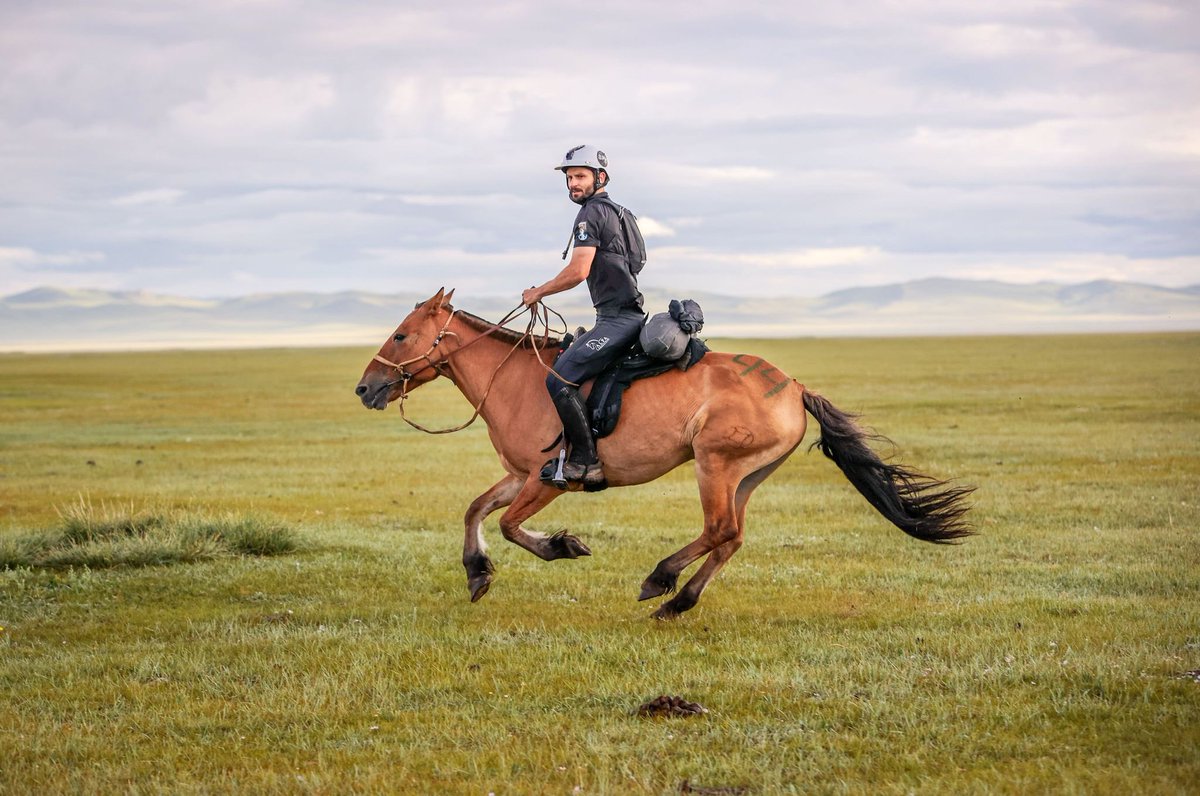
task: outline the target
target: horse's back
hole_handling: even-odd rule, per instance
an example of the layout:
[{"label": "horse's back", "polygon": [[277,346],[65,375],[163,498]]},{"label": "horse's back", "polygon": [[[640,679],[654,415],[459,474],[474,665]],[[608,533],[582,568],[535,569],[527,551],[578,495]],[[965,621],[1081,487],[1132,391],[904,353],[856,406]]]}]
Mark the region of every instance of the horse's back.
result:
[{"label": "horse's back", "polygon": [[670,462],[668,470],[689,459],[709,452],[772,461],[797,446],[805,433],[806,417],[802,401],[803,386],[769,362],[754,355],[711,352],[686,371],[675,370],[634,383],[624,394],[621,419],[612,435],[602,441],[601,457],[607,462],[615,458],[644,477],[637,462],[652,458]]}]

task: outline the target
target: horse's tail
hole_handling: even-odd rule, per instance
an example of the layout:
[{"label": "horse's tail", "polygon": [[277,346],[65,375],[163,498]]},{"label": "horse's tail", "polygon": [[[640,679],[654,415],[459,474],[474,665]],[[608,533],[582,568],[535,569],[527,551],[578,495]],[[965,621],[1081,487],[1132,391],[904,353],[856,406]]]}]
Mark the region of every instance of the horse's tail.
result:
[{"label": "horse's tail", "polygon": [[908,534],[920,540],[936,543],[950,543],[975,533],[964,516],[970,507],[964,501],[975,489],[969,486],[955,486],[918,473],[902,466],[884,462],[868,444],[869,440],[891,443],[886,437],[866,432],[855,423],[856,416],[842,412],[823,397],[804,389],[803,405],[821,426],[821,437],[810,447],[817,447],[838,466],[851,483],[884,517]]}]

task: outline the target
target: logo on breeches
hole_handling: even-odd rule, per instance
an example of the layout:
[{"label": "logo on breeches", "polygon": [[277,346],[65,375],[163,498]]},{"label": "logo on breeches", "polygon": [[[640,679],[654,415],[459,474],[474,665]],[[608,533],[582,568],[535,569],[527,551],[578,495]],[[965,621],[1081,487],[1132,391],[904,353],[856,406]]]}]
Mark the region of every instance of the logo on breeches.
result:
[{"label": "logo on breeches", "polygon": [[609,341],[609,337],[602,337],[590,340],[585,343],[586,347],[595,351],[601,350]]}]

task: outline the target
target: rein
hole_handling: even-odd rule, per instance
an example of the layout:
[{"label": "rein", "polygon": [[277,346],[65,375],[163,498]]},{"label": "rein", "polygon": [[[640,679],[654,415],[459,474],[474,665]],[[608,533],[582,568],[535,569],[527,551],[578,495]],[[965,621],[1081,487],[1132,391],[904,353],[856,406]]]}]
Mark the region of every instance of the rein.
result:
[{"label": "rein", "polygon": [[[385,385],[387,389],[401,383],[401,393],[397,401],[401,418],[412,427],[429,434],[443,434],[457,432],[469,426],[479,417],[498,374],[517,349],[527,340],[533,341],[540,321],[543,339],[548,339],[550,331],[550,314],[555,315],[566,328],[564,317],[540,302],[530,307],[520,304],[469,342],[435,360],[431,357],[447,336],[460,337],[448,328],[458,310],[452,310],[425,354],[395,364],[378,354],[374,356],[374,360],[399,372],[400,378]],[[464,350],[503,327],[505,323],[523,314],[527,308],[531,313],[525,330],[510,349],[490,376],[483,395],[469,419],[460,425],[442,429],[430,429],[408,418],[404,410],[404,404],[409,394],[408,383],[417,375],[431,368],[439,374],[454,380],[452,374],[442,369],[449,361],[451,356]],[[548,371],[558,376],[551,366],[545,363],[537,346],[533,344],[532,348],[540,364]],[[421,361],[427,363],[411,373],[406,370],[408,366]]]}]

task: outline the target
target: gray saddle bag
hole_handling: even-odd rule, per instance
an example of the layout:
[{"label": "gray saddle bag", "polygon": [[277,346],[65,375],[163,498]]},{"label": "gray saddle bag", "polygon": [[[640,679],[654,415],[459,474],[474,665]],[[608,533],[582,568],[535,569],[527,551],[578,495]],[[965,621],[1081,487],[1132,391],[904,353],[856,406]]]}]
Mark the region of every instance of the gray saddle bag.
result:
[{"label": "gray saddle bag", "polygon": [[651,316],[644,325],[639,337],[639,341],[643,350],[652,357],[669,361],[678,360],[686,354],[690,339],[702,329],[704,320],[701,308],[694,300],[671,300],[668,312],[660,313]]}]

